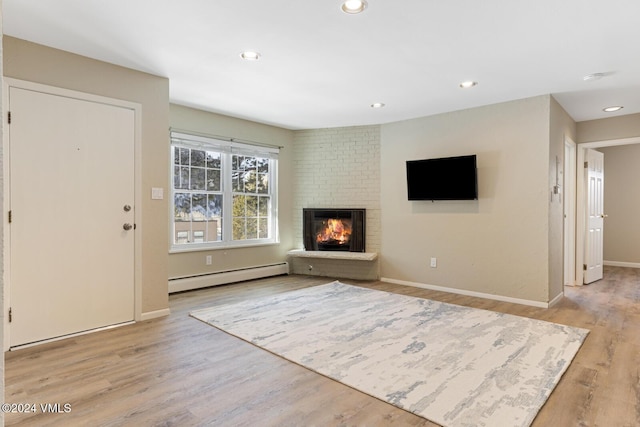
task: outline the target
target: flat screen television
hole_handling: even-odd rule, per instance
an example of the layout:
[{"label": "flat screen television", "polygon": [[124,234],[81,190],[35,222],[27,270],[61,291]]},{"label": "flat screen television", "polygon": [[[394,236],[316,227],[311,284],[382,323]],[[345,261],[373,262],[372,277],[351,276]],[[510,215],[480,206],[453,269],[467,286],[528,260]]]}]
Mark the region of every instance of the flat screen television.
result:
[{"label": "flat screen television", "polygon": [[406,161],[408,200],[474,200],[478,198],[477,181],[476,155],[416,160]]}]

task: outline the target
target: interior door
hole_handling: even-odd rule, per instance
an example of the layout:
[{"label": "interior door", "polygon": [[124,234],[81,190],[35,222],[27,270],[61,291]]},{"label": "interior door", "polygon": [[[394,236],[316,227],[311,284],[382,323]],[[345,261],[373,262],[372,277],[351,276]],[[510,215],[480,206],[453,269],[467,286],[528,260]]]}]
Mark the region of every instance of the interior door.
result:
[{"label": "interior door", "polygon": [[584,283],[588,284],[603,278],[603,232],[605,215],[604,210],[604,154],[592,149],[587,149],[586,154],[587,168],[586,166],[587,194],[586,200],[587,206],[587,216],[586,221],[587,227],[585,241],[585,262]]},{"label": "interior door", "polygon": [[11,87],[9,91],[9,109],[12,121],[9,126],[10,174],[10,292],[11,322],[9,326],[11,347],[134,320],[134,163],[135,113],[132,109],[76,98]]}]

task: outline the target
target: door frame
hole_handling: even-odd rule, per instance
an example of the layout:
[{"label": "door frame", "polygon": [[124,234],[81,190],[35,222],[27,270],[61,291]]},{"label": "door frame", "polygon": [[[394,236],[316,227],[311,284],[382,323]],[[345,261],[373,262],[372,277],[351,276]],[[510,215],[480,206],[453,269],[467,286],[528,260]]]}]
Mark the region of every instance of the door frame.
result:
[{"label": "door frame", "polygon": [[564,245],[564,255],[563,278],[564,286],[575,286],[577,273],[576,254],[576,183],[577,147],[575,142],[570,138],[565,135],[564,148],[564,167],[563,184],[564,188],[563,209],[563,219],[564,229],[563,233]]},{"label": "door frame", "polygon": [[636,144],[640,144],[640,137],[631,137],[628,138],[605,140],[583,143],[578,144],[577,159],[577,167],[578,175],[576,192],[577,196],[576,213],[576,285],[583,285],[584,277],[584,272],[582,267],[584,263],[584,252],[586,220],[586,191],[584,179],[584,165],[586,149]]},{"label": "door frame", "polygon": [[[7,123],[10,106],[9,88],[16,88],[38,92],[129,109],[134,111],[134,201],[135,205],[134,219],[136,226],[136,231],[134,235],[134,321],[142,321],[142,246],[140,240],[142,233],[142,198],[141,194],[142,182],[141,156],[142,148],[141,118],[142,106],[138,103],[91,94],[12,78],[3,78],[3,121]],[[10,155],[9,151],[10,141],[10,125],[2,126],[3,137],[2,158],[6,160],[3,170],[3,201],[6,212],[2,212],[4,237],[3,248],[3,274],[4,318],[3,329],[4,333],[3,350],[7,351],[10,347],[10,332],[8,314],[11,298],[10,292],[11,240],[10,229],[7,216],[10,193]]]}]

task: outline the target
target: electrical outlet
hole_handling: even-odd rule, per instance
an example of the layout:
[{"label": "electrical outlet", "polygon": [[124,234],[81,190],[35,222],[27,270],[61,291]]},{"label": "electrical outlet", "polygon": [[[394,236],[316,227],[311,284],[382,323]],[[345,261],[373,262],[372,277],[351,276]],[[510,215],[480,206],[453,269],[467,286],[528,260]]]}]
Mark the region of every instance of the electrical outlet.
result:
[{"label": "electrical outlet", "polygon": [[207,255],[206,258],[206,265],[212,265],[212,257],[211,255]]},{"label": "electrical outlet", "polygon": [[437,258],[435,257],[431,257],[430,262],[430,267],[433,268],[437,268]]}]

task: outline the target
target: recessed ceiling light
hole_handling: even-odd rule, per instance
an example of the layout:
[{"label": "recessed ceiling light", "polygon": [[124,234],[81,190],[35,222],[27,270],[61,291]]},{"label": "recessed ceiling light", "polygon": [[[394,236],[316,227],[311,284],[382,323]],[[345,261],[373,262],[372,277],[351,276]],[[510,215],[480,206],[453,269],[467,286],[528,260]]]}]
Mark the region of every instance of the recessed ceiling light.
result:
[{"label": "recessed ceiling light", "polygon": [[343,2],[342,8],[343,12],[350,14],[355,14],[363,12],[367,6],[367,2],[363,0],[347,0]]},{"label": "recessed ceiling light", "polygon": [[240,54],[241,58],[248,61],[254,61],[258,60],[261,56],[259,52],[251,51],[245,51]]},{"label": "recessed ceiling light", "polygon": [[466,81],[459,84],[459,87],[465,89],[473,87],[479,84],[475,81]]},{"label": "recessed ceiling light", "polygon": [[385,107],[385,104],[380,102],[375,103],[371,104],[371,108],[381,108]]},{"label": "recessed ceiling light", "polygon": [[625,107],[621,106],[611,106],[603,109],[604,112],[615,112],[620,110]]}]

